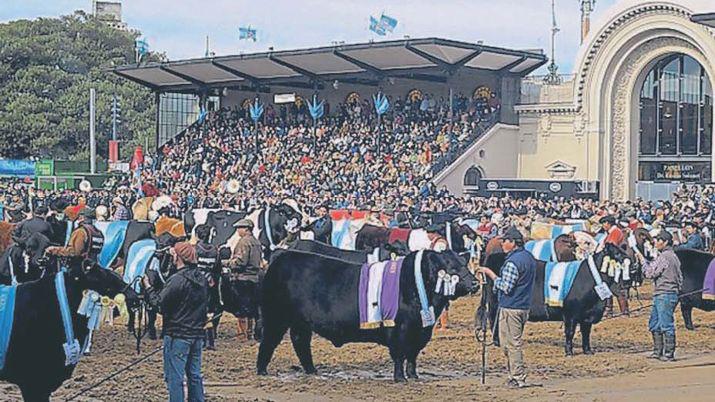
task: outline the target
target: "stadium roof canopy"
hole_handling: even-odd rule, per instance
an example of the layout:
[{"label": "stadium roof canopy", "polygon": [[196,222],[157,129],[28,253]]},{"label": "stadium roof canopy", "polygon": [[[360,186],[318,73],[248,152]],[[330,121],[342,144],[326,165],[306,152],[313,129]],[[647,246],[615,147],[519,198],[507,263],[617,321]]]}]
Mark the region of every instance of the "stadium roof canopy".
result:
[{"label": "stadium roof canopy", "polygon": [[705,25],[710,27],[715,28],[715,12],[710,13],[696,14],[695,14],[691,16],[691,21]]},{"label": "stadium roof canopy", "polygon": [[435,82],[446,82],[448,77],[460,69],[471,69],[503,74],[527,75],[547,62],[546,56],[540,51],[522,51],[436,38],[423,38],[329,46],[295,50],[266,52],[194,59],[139,65],[129,65],[118,67],[112,70],[115,74],[160,92],[186,92],[193,93],[212,88],[230,88],[244,90],[256,90],[273,85],[297,88],[322,89],[325,84],[338,80],[342,83],[378,86],[382,79],[393,77]]}]

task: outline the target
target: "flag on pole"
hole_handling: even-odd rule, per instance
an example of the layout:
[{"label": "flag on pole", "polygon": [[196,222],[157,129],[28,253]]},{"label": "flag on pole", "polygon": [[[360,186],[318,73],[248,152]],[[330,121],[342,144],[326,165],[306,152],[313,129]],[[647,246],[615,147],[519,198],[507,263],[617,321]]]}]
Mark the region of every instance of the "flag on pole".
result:
[{"label": "flag on pole", "polygon": [[242,40],[253,40],[255,43],[257,39],[257,33],[256,29],[251,28],[250,25],[247,27],[239,27],[239,39]]},{"label": "flag on pole", "polygon": [[380,24],[385,32],[389,32],[391,33],[393,32],[397,25],[397,20],[391,17],[386,15],[383,13],[380,18]]},{"label": "flag on pole", "polygon": [[148,42],[144,39],[137,38],[135,42],[136,54],[137,63],[138,62],[140,62],[143,56],[149,53],[149,46]]},{"label": "flag on pole", "polygon": [[369,29],[377,34],[377,35],[384,36],[386,35],[386,33],[382,26],[381,26],[379,21],[375,18],[371,16],[370,17],[370,22]]}]

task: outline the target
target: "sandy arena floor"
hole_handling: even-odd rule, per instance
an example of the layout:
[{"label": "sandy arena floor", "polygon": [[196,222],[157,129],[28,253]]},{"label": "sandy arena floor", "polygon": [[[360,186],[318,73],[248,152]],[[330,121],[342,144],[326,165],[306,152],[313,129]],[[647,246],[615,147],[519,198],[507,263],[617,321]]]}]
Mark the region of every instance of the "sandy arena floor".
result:
[{"label": "sandy arena floor", "polygon": [[[677,363],[663,363],[646,358],[652,342],[647,327],[648,307],[632,316],[607,320],[595,326],[592,332],[592,345],[596,355],[581,355],[579,334],[575,340],[575,357],[565,357],[563,350],[563,329],[560,323],[529,323],[526,328],[525,355],[531,380],[544,386],[512,391],[505,387],[505,360],[501,351],[493,347],[488,348],[487,385],[480,385],[480,347],[473,335],[472,317],[479,300],[478,295],[458,300],[452,307],[450,328],[433,339],[418,360],[419,380],[404,385],[391,382],[392,365],[386,348],[368,344],[350,344],[338,349],[322,338],[313,337],[313,353],[319,376],[307,376],[303,374],[287,336],[278,348],[269,368],[271,376],[258,378],[254,373],[257,343],[236,341],[235,319],[228,317],[222,321],[217,351],[204,353],[204,370],[207,399],[213,401],[309,400],[313,401],[342,400],[487,400],[491,401],[536,400],[635,400],[664,401],[707,400],[707,395],[715,395],[715,314],[695,310],[693,316],[697,331],[685,331],[678,308],[676,318],[678,340]],[[102,329],[96,337],[93,355],[83,359],[70,380],[54,394],[54,400],[62,400],[136,359],[134,340],[121,325]],[[161,352],[144,363],[99,386],[77,400],[108,401],[161,401],[167,398],[162,377]],[[20,400],[19,390],[13,385],[0,383],[0,400]],[[157,348],[160,342],[144,340],[142,356]],[[632,310],[640,306],[636,300],[631,301]]]}]

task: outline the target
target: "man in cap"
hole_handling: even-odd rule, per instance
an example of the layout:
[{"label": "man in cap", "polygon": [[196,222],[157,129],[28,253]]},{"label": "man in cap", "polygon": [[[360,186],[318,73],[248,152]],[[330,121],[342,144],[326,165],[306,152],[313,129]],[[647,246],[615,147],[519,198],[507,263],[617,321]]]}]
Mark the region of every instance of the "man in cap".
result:
[{"label": "man in cap", "polygon": [[[234,225],[240,238],[237,243],[228,265],[234,272],[230,280],[237,282],[235,287],[239,295],[239,303],[237,315],[238,319],[238,335],[245,334],[246,340],[250,340],[254,329],[254,321],[259,315],[258,307],[260,302],[260,282],[262,278],[262,248],[260,243],[253,235],[254,223],[248,219],[241,219]],[[260,328],[256,327],[256,332]]]},{"label": "man in cap", "polygon": [[498,295],[499,308],[498,315],[498,328],[500,341],[503,345],[505,354],[508,360],[509,379],[508,385],[519,388],[528,386],[525,380],[527,376],[523,360],[522,339],[525,325],[528,319],[532,296],[534,279],[537,263],[533,256],[523,248],[524,244],[523,235],[513,226],[508,228],[502,237],[502,248],[507,255],[498,277],[490,268],[480,267],[480,271],[494,281],[494,288]]},{"label": "man in cap", "polygon": [[680,261],[673,249],[673,236],[662,228],[655,238],[655,246],[660,252],[653,261],[648,262],[639,251],[636,255],[643,266],[644,276],[653,280],[653,300],[649,326],[653,338],[654,350],[650,357],[666,361],[673,361],[676,344],[674,318],[674,311],[678,301],[678,295],[682,287],[683,279]]},{"label": "man in cap", "polygon": [[625,236],[623,232],[617,223],[616,218],[612,215],[606,215],[599,220],[599,222],[602,226],[606,234],[604,245],[609,243],[620,247],[625,241]]},{"label": "man in cap", "polygon": [[327,205],[321,205],[316,210],[318,219],[309,225],[307,229],[314,233],[314,240],[330,245],[333,227],[332,221],[328,213],[329,210]]},{"label": "man in cap", "polygon": [[35,207],[32,217],[20,223],[15,229],[14,234],[17,239],[25,239],[34,233],[41,233],[50,239],[52,236],[52,227],[46,220],[46,216],[48,212],[48,208],[43,205]]},{"label": "man in cap", "polygon": [[73,257],[77,261],[85,261],[96,262],[104,244],[104,236],[93,224],[95,213],[93,209],[85,208],[80,211],[78,218],[75,222],[76,228],[71,234],[67,246],[61,247],[53,246],[46,249],[47,254],[69,257]]},{"label": "man in cap", "polygon": [[683,230],[687,240],[675,248],[676,250],[689,249],[704,250],[705,248],[703,239],[701,235],[697,224],[692,221],[686,221],[683,225]]},{"label": "man in cap", "polygon": [[163,345],[164,377],[168,389],[170,402],[184,401],[184,379],[188,384],[188,401],[204,401],[203,379],[201,373],[202,346],[204,337],[204,330],[208,309],[208,281],[197,265],[197,255],[195,247],[188,242],[178,242],[170,251],[178,272],[170,277],[161,291],[153,288],[148,278],[144,277],[143,284],[148,296],[149,304],[161,312],[163,319]]},{"label": "man in cap", "polygon": [[112,220],[116,221],[127,220],[131,220],[131,215],[129,209],[125,206],[121,197],[115,197],[112,201],[112,205],[114,209],[114,214],[113,212]]}]

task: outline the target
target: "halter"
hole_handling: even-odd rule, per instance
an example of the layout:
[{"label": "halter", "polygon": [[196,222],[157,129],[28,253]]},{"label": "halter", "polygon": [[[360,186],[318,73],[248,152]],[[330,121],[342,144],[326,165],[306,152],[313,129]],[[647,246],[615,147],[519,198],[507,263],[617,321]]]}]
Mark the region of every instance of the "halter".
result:
[{"label": "halter", "polygon": [[446,224],[445,229],[446,227],[446,238],[448,245],[449,249],[452,250],[453,248],[452,241],[451,226],[451,222],[447,221]]},{"label": "halter", "polygon": [[8,261],[11,278],[11,285],[14,286],[18,285],[18,283],[14,270],[14,266],[10,253],[8,253],[7,261],[8,259]]},{"label": "halter", "polygon": [[269,204],[264,212],[264,227],[265,231],[269,244],[269,249],[272,251],[276,249],[276,246],[273,240],[271,231],[270,222],[270,213],[271,209]]}]

